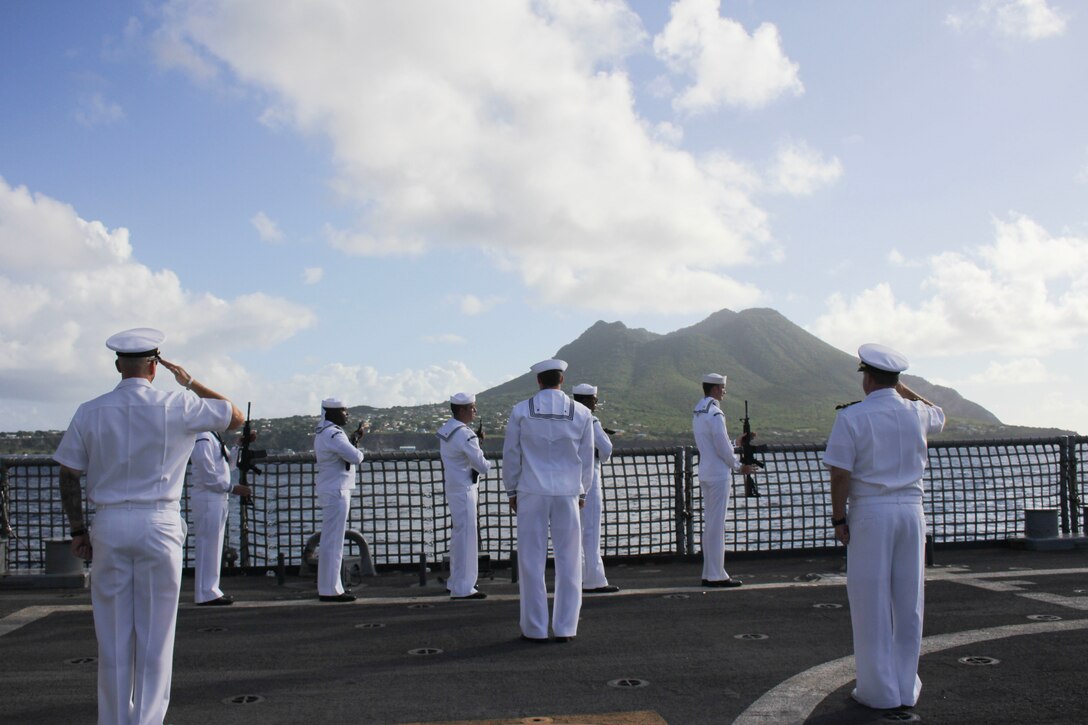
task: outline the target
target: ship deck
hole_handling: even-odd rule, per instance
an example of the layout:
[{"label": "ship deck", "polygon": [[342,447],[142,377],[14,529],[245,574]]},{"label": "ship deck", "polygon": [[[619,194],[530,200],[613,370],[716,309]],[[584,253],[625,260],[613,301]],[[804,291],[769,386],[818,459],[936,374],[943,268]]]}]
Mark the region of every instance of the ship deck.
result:
[{"label": "ship deck", "polygon": [[[842,556],[822,555],[745,558],[729,562],[730,573],[746,585],[729,591],[700,588],[700,564],[695,560],[643,561],[608,566],[608,576],[621,593],[585,596],[578,638],[568,643],[532,644],[519,639],[517,587],[506,568],[479,582],[487,600],[450,602],[442,583],[432,575],[424,586],[415,572],[384,572],[356,587],[359,600],[349,604],[318,603],[313,578],[258,576],[224,577],[223,588],[238,600],[232,607],[196,607],[191,603],[192,579],[186,577],[178,619],[173,688],[167,723],[591,723],[609,725],[729,723],[1055,723],[1084,722],[1088,704],[1084,673],[1088,655],[1088,550],[1039,551],[998,547],[977,549],[937,549],[935,566],[928,568],[921,701],[907,711],[873,711],[850,700],[854,664]],[[95,722],[96,645],[87,590],[37,588],[0,591],[0,720],[10,725],[66,725]]]}]

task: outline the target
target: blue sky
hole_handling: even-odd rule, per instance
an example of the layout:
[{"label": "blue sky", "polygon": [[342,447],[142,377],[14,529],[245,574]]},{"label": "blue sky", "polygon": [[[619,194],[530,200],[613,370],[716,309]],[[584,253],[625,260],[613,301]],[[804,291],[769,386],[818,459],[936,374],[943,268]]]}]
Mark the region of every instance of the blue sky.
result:
[{"label": "blue sky", "polygon": [[116,330],[149,324],[168,332],[164,353],[236,401],[252,400],[259,418],[315,412],[326,395],[375,406],[436,402],[459,390],[479,391],[518,375],[601,319],[667,333],[723,308],[771,307],[845,352],[871,340],[901,348],[919,376],[954,387],[1012,424],[1058,426],[1088,433],[1083,363],[1088,318],[1088,34],[1081,6],[1055,0],[965,0],[945,3],[767,2],[558,0],[467,2],[96,1],[0,3],[0,405],[0,430],[63,428],[78,403],[108,388],[115,373],[102,341]]}]

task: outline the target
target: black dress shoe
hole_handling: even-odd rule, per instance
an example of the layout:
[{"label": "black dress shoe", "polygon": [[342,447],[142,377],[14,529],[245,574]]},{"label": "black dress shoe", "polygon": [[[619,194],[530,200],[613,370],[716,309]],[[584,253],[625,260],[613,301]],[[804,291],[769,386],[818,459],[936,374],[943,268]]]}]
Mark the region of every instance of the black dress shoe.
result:
[{"label": "black dress shoe", "polygon": [[549,641],[547,637],[541,638],[530,637],[526,635],[522,634],[520,637],[521,640],[535,644],[547,644]]},{"label": "black dress shoe", "polygon": [[594,594],[615,593],[621,589],[615,585],[607,585],[605,586],[588,589],[583,589],[583,594]]},{"label": "black dress shoe", "polygon": [[743,582],[734,578],[730,578],[725,580],[702,580],[701,584],[705,587],[729,588],[733,588],[742,586]]},{"label": "black dress shoe", "polygon": [[319,600],[322,602],[350,602],[354,601],[358,598],[353,594],[347,592],[337,595],[319,595]]},{"label": "black dress shoe", "polygon": [[575,640],[575,636],[556,636],[553,638],[556,643],[566,643],[571,642]]},{"label": "black dress shoe", "polygon": [[453,600],[478,600],[487,598],[487,594],[478,590],[469,595],[459,597],[451,596],[450,599]]},{"label": "black dress shoe", "polygon": [[228,606],[234,603],[233,597],[229,595],[223,595],[216,599],[206,601],[197,603],[197,606]]}]

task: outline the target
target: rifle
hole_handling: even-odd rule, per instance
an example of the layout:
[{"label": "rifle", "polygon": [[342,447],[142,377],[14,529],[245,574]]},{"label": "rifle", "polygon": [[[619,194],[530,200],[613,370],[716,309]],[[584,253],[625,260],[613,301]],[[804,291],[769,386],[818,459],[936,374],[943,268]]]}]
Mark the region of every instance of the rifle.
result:
[{"label": "rifle", "polygon": [[[756,458],[755,453],[766,450],[766,445],[756,446],[751,444],[752,434],[748,410],[748,401],[745,401],[745,415],[742,419],[743,425],[743,431],[741,447],[741,463],[755,465],[761,468],[765,465],[763,461]],[[745,474],[745,497],[759,497],[760,494],[753,476],[749,474]]]},{"label": "rifle", "polygon": [[[480,472],[473,468],[474,469],[470,469],[471,473],[471,479],[473,484],[477,484],[481,476]],[[482,428],[482,423],[479,423],[475,432],[480,442],[486,437]]]},{"label": "rifle", "polygon": [[[249,474],[261,474],[261,470],[253,463],[268,456],[266,450],[254,450],[250,446],[255,436],[252,432],[251,415],[251,403],[247,403],[247,410],[246,419],[242,433],[237,466],[239,470],[239,485],[248,486]],[[249,523],[248,506],[255,506],[255,497],[251,495],[242,500],[240,507],[240,564],[243,568],[249,565]]]}]

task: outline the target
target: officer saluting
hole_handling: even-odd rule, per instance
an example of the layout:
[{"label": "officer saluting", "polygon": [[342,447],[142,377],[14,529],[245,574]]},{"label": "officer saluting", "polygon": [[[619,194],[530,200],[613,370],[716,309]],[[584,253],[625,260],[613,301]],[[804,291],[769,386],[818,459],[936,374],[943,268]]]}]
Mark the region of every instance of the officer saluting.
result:
[{"label": "officer saluting", "polygon": [[490,464],[484,457],[477,434],[469,426],[477,414],[474,394],[456,393],[450,399],[452,417],[437,430],[444,473],[445,496],[452,521],[452,535],[450,545],[450,577],[447,584],[452,599],[484,599],[487,595],[476,588],[478,573],[477,513],[478,499],[478,478],[490,471]]},{"label": "officer saluting", "polygon": [[865,400],[840,410],[829,437],[823,461],[831,470],[832,524],[837,539],[848,546],[848,588],[857,674],[853,698],[867,707],[886,709],[915,705],[922,686],[918,674],[924,600],[923,552],[925,531],[922,476],[927,463],[927,434],[941,432],[946,419],[942,410],[899,382],[899,374],[909,366],[905,357],[889,347],[868,343],[858,349]]},{"label": "officer saluting", "polygon": [[349,438],[341,426],[347,424],[348,414],[345,404],[337,398],[328,398],[322,401],[322,419],[317,426],[314,438],[314,450],[317,468],[316,490],[322,510],[322,525],[318,563],[318,586],[319,600],[323,602],[352,602],[357,598],[344,590],[340,575],[343,558],[344,538],[350,511],[351,493],[356,487],[356,466],[364,461],[364,453],[356,447],[367,426],[362,421]]},{"label": "officer saluting", "polygon": [[[98,707],[100,723],[162,723],[169,703],[174,641],[186,528],[179,511],[186,464],[199,432],[237,428],[245,421],[242,412],[224,397],[194,379],[186,370],[159,357],[159,348],[166,336],[153,328],[136,328],[113,335],[105,344],[117,354],[115,366],[122,379],[112,391],[79,406],[53,458],[61,465],[60,486],[63,506],[72,527],[72,551],[77,557],[93,561],[91,595],[98,649]],[[159,391],[152,384],[161,363],[185,390]],[[89,529],[84,520],[79,479],[86,472],[87,498],[96,515]]]}]

